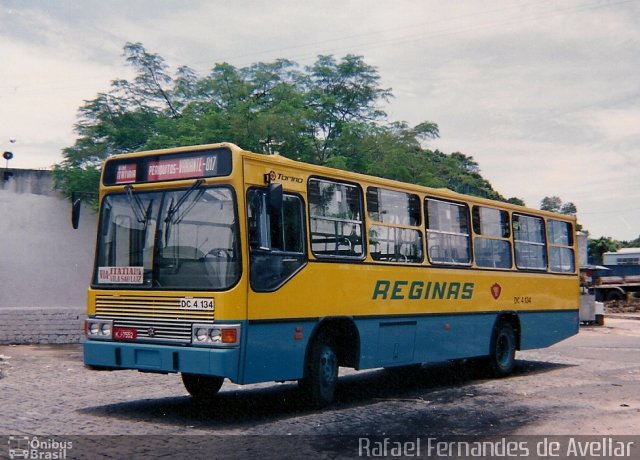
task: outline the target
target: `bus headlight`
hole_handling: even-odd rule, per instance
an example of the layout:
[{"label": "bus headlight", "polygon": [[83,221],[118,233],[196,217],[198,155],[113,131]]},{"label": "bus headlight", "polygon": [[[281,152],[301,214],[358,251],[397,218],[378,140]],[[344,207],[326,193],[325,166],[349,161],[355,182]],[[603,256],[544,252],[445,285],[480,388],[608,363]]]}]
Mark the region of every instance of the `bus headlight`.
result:
[{"label": "bus headlight", "polygon": [[86,334],[87,339],[95,339],[110,340],[112,337],[113,323],[114,322],[110,320],[106,320],[89,318],[85,320],[85,325],[84,329]]},{"label": "bus headlight", "polygon": [[106,336],[111,337],[112,333],[112,324],[110,323],[102,323],[100,327],[100,334],[103,336],[108,337]]},{"label": "bus headlight", "polygon": [[206,342],[208,338],[208,332],[207,328],[201,327],[199,327],[195,329],[194,337],[196,342]]},{"label": "bus headlight", "polygon": [[224,347],[234,347],[239,345],[241,325],[239,324],[220,324],[212,325],[194,324],[192,327],[192,344],[199,346]]},{"label": "bus headlight", "polygon": [[214,328],[209,330],[209,336],[210,340],[214,343],[220,343],[222,342],[221,337],[221,329],[219,328]]}]

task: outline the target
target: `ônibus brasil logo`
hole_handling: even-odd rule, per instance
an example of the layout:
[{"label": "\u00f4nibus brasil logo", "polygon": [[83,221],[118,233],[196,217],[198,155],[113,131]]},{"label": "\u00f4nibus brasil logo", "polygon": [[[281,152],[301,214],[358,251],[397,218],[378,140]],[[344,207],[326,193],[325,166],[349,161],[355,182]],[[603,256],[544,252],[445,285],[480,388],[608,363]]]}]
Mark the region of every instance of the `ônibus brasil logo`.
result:
[{"label": "\u00f4nibus brasil logo", "polygon": [[31,437],[27,436],[9,436],[8,444],[9,448],[9,459],[20,459],[59,460],[67,459],[67,452],[73,448],[72,441],[61,441],[51,438],[41,439],[35,436]]}]

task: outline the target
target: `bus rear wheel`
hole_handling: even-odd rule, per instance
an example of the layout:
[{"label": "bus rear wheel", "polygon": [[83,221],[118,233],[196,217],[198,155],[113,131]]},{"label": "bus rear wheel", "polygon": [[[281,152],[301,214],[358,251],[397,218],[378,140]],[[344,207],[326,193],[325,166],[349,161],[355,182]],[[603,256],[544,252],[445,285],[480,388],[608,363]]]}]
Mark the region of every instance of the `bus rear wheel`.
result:
[{"label": "bus rear wheel", "polygon": [[338,379],[338,358],[333,341],[324,336],[319,336],[312,345],[308,358],[305,376],[299,383],[300,387],[305,394],[306,399],[311,406],[317,408],[325,407],[333,402]]},{"label": "bus rear wheel", "polygon": [[512,324],[502,320],[497,326],[495,330],[492,338],[489,359],[489,364],[490,370],[495,377],[503,377],[511,373],[515,366],[516,339],[514,330]]},{"label": "bus rear wheel", "polygon": [[182,373],[181,375],[183,383],[188,393],[195,398],[202,399],[211,399],[217,394],[223,384],[224,378],[215,376],[208,376]]}]

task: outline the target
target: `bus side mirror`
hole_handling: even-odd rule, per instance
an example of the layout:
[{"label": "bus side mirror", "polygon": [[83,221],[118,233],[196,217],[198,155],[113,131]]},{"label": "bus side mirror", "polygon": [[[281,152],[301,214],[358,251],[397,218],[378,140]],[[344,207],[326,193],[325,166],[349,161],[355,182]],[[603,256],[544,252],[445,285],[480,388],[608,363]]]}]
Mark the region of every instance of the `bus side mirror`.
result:
[{"label": "bus side mirror", "polygon": [[81,199],[78,193],[73,192],[71,200],[72,202],[72,213],[71,220],[73,229],[78,229],[79,225],[80,214],[81,208]]},{"label": "bus side mirror", "polygon": [[267,191],[267,198],[268,212],[270,216],[279,216],[282,214],[283,204],[283,191],[282,184],[269,184]]}]

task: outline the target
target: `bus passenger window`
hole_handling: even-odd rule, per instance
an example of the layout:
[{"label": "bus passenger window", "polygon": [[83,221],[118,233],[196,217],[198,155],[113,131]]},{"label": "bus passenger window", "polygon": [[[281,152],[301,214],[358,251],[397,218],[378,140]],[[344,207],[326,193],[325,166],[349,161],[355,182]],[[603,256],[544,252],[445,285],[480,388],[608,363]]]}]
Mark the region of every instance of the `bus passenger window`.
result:
[{"label": "bus passenger window", "polygon": [[515,261],[518,269],[535,270],[546,270],[547,266],[546,249],[546,244],[544,230],[544,222],[542,218],[517,214],[513,214],[512,221],[515,249]]},{"label": "bus passenger window", "polygon": [[480,267],[508,269],[511,268],[511,247],[509,242],[505,240],[492,239],[481,237],[476,237],[474,240],[474,252],[476,265]]},{"label": "bus passenger window", "polygon": [[470,228],[467,207],[462,204],[431,199],[426,199],[425,208],[427,235],[427,251],[430,263],[436,264],[470,265],[471,261],[470,240]]},{"label": "bus passenger window", "polygon": [[369,218],[379,224],[370,225],[368,230],[370,251],[371,256],[374,260],[381,261],[405,263],[420,263],[423,259],[423,236],[419,227],[421,223],[420,200],[417,195],[384,189],[370,186],[367,190],[367,210]]},{"label": "bus passenger window", "polygon": [[473,227],[476,235],[483,235],[474,237],[474,257],[477,267],[508,269],[512,267],[511,244],[509,239],[510,235],[510,229],[508,212],[501,210],[478,206],[474,206],[472,213]]},{"label": "bus passenger window", "polygon": [[571,273],[575,272],[575,259],[573,247],[573,231],[571,223],[550,219],[548,220],[547,235],[549,246],[550,269],[554,272],[567,273]]},{"label": "bus passenger window", "polygon": [[359,187],[349,184],[317,179],[310,179],[308,185],[308,191],[310,222],[311,248],[314,255],[319,258],[344,257],[362,259],[364,255],[363,230],[362,194]]}]

